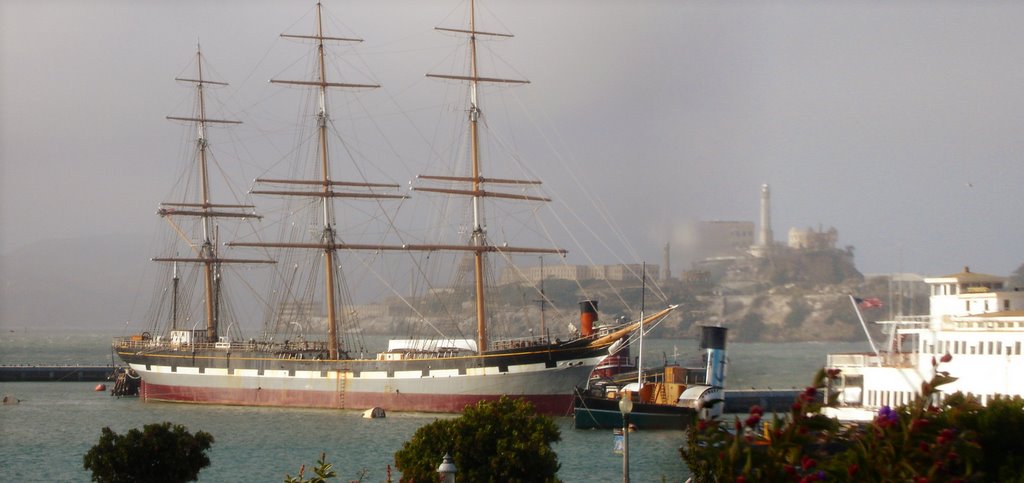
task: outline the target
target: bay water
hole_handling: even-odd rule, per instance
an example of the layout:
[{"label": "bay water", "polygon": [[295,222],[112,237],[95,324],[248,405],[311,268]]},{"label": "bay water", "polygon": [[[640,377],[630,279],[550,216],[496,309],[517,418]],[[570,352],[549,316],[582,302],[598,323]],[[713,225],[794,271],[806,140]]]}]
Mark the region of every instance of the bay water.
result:
[{"label": "bay water", "polygon": [[[20,404],[0,406],[0,481],[89,481],[89,473],[82,468],[82,457],[98,439],[104,426],[120,433],[146,424],[167,421],[213,434],[215,441],[210,452],[211,465],[201,472],[199,482],[274,482],[297,473],[301,465],[313,465],[322,451],[339,472],[339,481],[385,482],[388,465],[392,465],[392,479],[397,482],[400,475],[393,467],[394,455],[419,427],[449,415],[392,412],[384,419],[363,419],[357,410],[286,409],[140,402],[137,398],[113,398],[106,392],[92,391],[96,383],[68,382],[0,382],[0,393],[20,399]],[[756,388],[802,388],[824,362],[826,353],[867,350],[867,343],[792,343],[731,343],[728,348],[727,388],[735,389]],[[0,364],[52,365],[57,364],[110,365],[110,333],[16,331],[0,334]],[[566,482],[622,481],[622,456],[613,453],[614,440],[611,430],[573,430],[571,417],[554,418],[563,438],[555,447],[561,466],[558,476]],[[633,482],[685,481],[689,474],[677,451],[686,438],[683,431],[638,431],[630,434],[630,470]],[[658,365],[666,358],[684,360],[697,355],[697,341],[681,339],[650,339],[645,342],[645,365]]]}]

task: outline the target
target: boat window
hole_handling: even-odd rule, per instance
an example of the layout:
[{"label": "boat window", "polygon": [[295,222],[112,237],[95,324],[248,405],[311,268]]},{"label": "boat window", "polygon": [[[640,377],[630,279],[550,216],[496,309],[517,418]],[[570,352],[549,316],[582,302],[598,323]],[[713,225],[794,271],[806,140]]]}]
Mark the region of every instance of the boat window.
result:
[{"label": "boat window", "polygon": [[1021,353],[1021,343],[1022,342],[1018,341],[1016,342],[1015,343],[1015,348],[1014,352],[1016,355],[1020,355]]},{"label": "boat window", "polygon": [[1009,310],[1010,308],[1010,303],[1009,299],[1004,299],[1003,304],[1003,309],[1005,310]]}]

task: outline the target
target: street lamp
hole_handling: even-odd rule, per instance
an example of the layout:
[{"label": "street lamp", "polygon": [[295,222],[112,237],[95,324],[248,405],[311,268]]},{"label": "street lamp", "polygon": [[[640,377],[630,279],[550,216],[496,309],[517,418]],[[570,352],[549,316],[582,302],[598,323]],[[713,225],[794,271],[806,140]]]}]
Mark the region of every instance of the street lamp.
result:
[{"label": "street lamp", "polygon": [[629,483],[630,479],[629,474],[629,445],[628,441],[629,427],[629,415],[633,408],[633,404],[629,391],[622,391],[619,403],[619,408],[623,418],[623,483]]},{"label": "street lamp", "polygon": [[454,483],[457,470],[456,466],[453,463],[449,453],[446,452],[443,458],[443,461],[436,470],[440,478],[439,478],[442,483]]}]

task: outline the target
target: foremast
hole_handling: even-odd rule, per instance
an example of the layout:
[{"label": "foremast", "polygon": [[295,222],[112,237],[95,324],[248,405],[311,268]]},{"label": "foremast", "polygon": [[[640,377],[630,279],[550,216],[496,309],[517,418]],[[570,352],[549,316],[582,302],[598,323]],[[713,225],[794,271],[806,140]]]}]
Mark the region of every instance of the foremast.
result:
[{"label": "foremast", "polygon": [[481,170],[479,124],[482,112],[479,106],[478,87],[480,83],[527,84],[528,80],[483,77],[479,75],[477,52],[477,36],[512,38],[511,34],[477,31],[474,0],[470,0],[469,29],[461,29],[437,27],[435,30],[468,35],[470,59],[469,75],[441,74],[427,74],[428,77],[464,81],[469,83],[469,100],[468,119],[471,147],[471,178],[420,175],[420,179],[468,183],[471,189],[413,188],[419,191],[435,192],[467,196],[471,198],[472,214],[472,230],[468,245],[469,250],[473,252],[474,279],[477,328],[477,347],[480,352],[486,351],[488,346],[487,329],[487,316],[484,287],[485,283],[485,254],[493,250],[509,253],[548,253],[565,255],[567,251],[563,249],[526,248],[506,247],[497,248],[488,244],[483,212],[483,199],[489,197],[534,201],[550,201],[549,198],[506,193],[484,191],[484,184],[539,185],[541,181],[506,179],[484,178]]},{"label": "foremast", "polygon": [[[219,218],[261,218],[253,212],[253,205],[221,204],[212,202],[208,166],[208,155],[207,124],[241,124],[241,121],[207,118],[204,91],[205,85],[227,86],[227,83],[204,79],[202,50],[197,44],[196,59],[196,78],[175,78],[176,81],[194,84],[196,91],[196,115],[192,117],[166,116],[168,120],[192,122],[196,130],[197,167],[200,187],[198,202],[162,202],[157,213],[167,221],[189,245],[193,252],[194,257],[155,257],[152,261],[173,263],[174,267],[171,327],[176,330],[178,316],[177,285],[178,281],[177,266],[178,262],[200,264],[203,268],[204,300],[204,312],[207,340],[216,340],[219,334],[220,302],[220,265],[227,263],[274,263],[269,260],[237,259],[220,258],[216,245],[216,230],[212,220]],[[201,218],[201,240],[198,247],[184,234],[172,219],[176,216]]]},{"label": "foremast", "polygon": [[[324,303],[326,307],[329,358],[335,360],[339,358],[340,352],[338,337],[339,309],[335,295],[338,288],[335,272],[336,250],[341,249],[357,249],[362,247],[339,242],[332,199],[339,198],[383,199],[404,199],[405,195],[392,195],[373,192],[373,189],[398,189],[398,184],[339,181],[332,178],[329,153],[328,128],[330,117],[328,110],[328,88],[378,88],[378,84],[365,84],[330,82],[327,78],[325,56],[325,41],[348,42],[362,42],[362,39],[325,36],[322,23],[322,4],[318,2],[316,8],[316,33],[312,35],[280,34],[285,38],[314,40],[316,45],[317,75],[316,80],[286,80],[272,79],[270,83],[312,87],[316,88],[318,97],[317,118],[319,179],[311,180],[268,179],[258,178],[257,183],[292,186],[291,190],[251,190],[251,194],[292,196],[319,198],[321,229],[319,239],[313,243],[256,243],[230,242],[229,246],[276,248],[311,249],[322,251],[324,264]],[[352,189],[363,188],[371,190],[366,192],[336,191],[340,187]]]}]

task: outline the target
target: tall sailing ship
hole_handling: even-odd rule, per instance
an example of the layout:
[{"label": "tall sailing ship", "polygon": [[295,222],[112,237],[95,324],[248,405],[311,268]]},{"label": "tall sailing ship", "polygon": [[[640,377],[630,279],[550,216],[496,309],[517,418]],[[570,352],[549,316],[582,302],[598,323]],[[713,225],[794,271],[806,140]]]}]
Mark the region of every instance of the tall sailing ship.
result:
[{"label": "tall sailing ship", "polygon": [[[495,317],[487,305],[488,255],[565,255],[565,249],[512,246],[492,242],[487,235],[483,205],[495,199],[517,202],[547,202],[548,197],[499,190],[501,186],[524,190],[541,184],[535,180],[485,177],[479,135],[482,113],[479,105],[478,86],[491,83],[514,84],[527,81],[481,76],[477,69],[477,43],[480,38],[511,36],[477,30],[474,3],[470,1],[469,27],[436,29],[468,38],[468,74],[427,74],[432,77],[468,84],[469,169],[466,175],[420,175],[419,180],[436,184],[412,189],[427,194],[443,194],[468,200],[471,217],[466,243],[354,243],[340,233],[335,202],[373,200],[376,207],[405,199],[395,183],[344,180],[336,174],[331,155],[329,92],[335,89],[373,89],[376,84],[340,82],[328,78],[325,52],[328,44],[361,41],[324,34],[322,6],[317,3],[315,34],[281,36],[314,43],[314,79],[270,82],[312,89],[316,97],[315,154],[315,177],[259,178],[250,194],[300,200],[313,211],[315,230],[296,230],[307,237],[297,241],[231,241],[224,245],[283,255],[272,257],[291,267],[290,253],[307,252],[319,267],[309,271],[319,290],[310,300],[291,299],[292,285],[276,290],[268,326],[307,325],[313,313],[322,313],[326,333],[315,339],[306,332],[286,340],[267,331],[261,339],[244,339],[227,319],[221,268],[228,264],[274,263],[270,259],[221,257],[215,220],[222,218],[257,219],[253,205],[213,203],[208,182],[206,129],[209,124],[235,122],[206,117],[204,88],[221,84],[204,78],[201,65],[195,79],[178,79],[196,86],[198,114],[174,119],[194,123],[200,187],[193,200],[163,204],[159,212],[182,238],[190,240],[191,255],[154,258],[157,262],[173,265],[169,330],[116,339],[113,345],[119,357],[143,378],[140,396],[145,400],[216,404],[364,409],[377,406],[396,411],[459,412],[467,405],[505,395],[527,399],[542,412],[565,415],[572,407],[574,388],[585,381],[593,368],[632,332],[671,313],[673,305],[605,334],[595,334],[589,314],[581,314],[580,326],[563,340],[547,335],[500,339],[487,330]],[[359,335],[339,257],[354,250],[385,254],[395,252],[462,253],[473,276],[471,301],[475,314],[475,338],[455,338],[442,335],[392,341],[386,351],[369,355],[354,337]],[[201,287],[202,320],[184,322],[179,314],[178,265],[199,267],[195,287]],[[199,234],[186,234],[175,220],[195,219]]]}]

